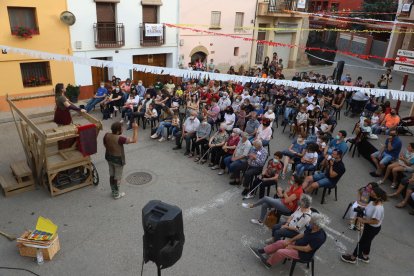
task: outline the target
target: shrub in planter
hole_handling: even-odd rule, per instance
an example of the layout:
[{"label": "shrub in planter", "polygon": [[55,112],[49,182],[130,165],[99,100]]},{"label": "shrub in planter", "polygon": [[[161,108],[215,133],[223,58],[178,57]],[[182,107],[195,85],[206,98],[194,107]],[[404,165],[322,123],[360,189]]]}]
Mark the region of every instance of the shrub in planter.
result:
[{"label": "shrub in planter", "polygon": [[67,98],[73,103],[77,103],[78,102],[78,98],[80,93],[80,86],[68,84],[66,88],[66,93],[65,93]]}]

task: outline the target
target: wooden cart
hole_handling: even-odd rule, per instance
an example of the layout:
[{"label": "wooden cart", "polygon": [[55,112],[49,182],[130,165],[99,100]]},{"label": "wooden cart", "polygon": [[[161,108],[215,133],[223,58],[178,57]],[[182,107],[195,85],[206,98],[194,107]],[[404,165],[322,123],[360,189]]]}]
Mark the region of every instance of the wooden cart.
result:
[{"label": "wooden cart", "polygon": [[[23,97],[7,98],[23,147],[26,156],[26,160],[17,163],[20,165],[12,164],[13,176],[0,177],[0,182],[6,196],[34,188],[35,182],[47,188],[53,196],[57,195],[90,185],[99,183],[99,175],[89,156],[85,156],[78,150],[75,142],[70,148],[62,149],[58,149],[58,143],[79,137],[78,130],[78,125],[95,124],[97,135],[102,128],[101,122],[87,113],[73,114],[73,124],[65,126],[58,126],[53,121],[54,111],[47,112],[31,115],[30,118],[25,114],[16,106],[15,102],[42,97],[53,97],[54,94],[43,95]],[[21,175],[28,176],[25,183],[19,182],[19,175],[14,171],[21,171]]]}]

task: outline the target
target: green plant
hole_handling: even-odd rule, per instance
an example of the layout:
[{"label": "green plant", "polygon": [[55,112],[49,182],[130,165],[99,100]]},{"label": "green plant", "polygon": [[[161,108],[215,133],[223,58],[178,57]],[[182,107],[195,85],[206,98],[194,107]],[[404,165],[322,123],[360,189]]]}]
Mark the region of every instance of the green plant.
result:
[{"label": "green plant", "polygon": [[72,101],[72,99],[77,99],[80,93],[80,86],[76,85],[74,85],[68,84],[66,88],[66,93],[65,93],[68,98]]}]

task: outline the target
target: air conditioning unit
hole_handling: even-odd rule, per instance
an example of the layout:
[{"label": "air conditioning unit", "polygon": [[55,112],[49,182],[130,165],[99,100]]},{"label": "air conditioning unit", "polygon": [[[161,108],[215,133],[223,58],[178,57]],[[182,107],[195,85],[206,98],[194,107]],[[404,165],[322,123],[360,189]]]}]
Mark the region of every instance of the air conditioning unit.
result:
[{"label": "air conditioning unit", "polygon": [[79,49],[78,50],[82,49],[82,41],[75,41],[75,49]]}]

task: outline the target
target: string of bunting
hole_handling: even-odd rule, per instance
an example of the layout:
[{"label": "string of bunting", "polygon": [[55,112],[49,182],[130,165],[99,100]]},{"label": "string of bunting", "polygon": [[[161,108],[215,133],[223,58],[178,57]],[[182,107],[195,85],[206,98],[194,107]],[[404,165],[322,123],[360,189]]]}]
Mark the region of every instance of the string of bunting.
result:
[{"label": "string of bunting", "polygon": [[300,89],[308,88],[321,89],[339,89],[343,91],[360,91],[369,95],[374,95],[378,97],[384,96],[388,99],[398,100],[410,102],[414,102],[414,93],[407,91],[402,91],[385,89],[353,87],[336,85],[313,83],[274,79],[253,77],[215,73],[196,71],[174,68],[161,67],[137,64],[116,62],[104,60],[91,59],[87,58],[51,53],[40,51],[13,47],[4,45],[0,45],[3,52],[24,55],[39,59],[55,61],[70,62],[90,66],[98,67],[119,68],[160,75],[169,75],[177,77],[200,79],[208,79],[222,81],[240,82],[244,84],[250,82],[256,83],[261,82]]},{"label": "string of bunting", "polygon": [[388,58],[374,55],[370,55],[358,54],[346,51],[327,49],[316,47],[309,47],[298,45],[282,43],[264,40],[258,40],[253,38],[235,35],[229,34],[220,33],[207,30],[203,30],[186,27],[179,26],[174,24],[165,23],[166,27],[185,29],[183,30],[188,30],[199,33],[204,33],[212,35],[219,36],[227,37],[235,39],[240,39],[244,41],[254,42],[255,40],[259,44],[270,45],[268,46],[279,47],[298,48],[304,50],[313,51],[317,51],[335,53],[339,53],[344,55],[356,57],[367,60],[370,59],[377,59],[383,61],[383,62],[394,61],[404,62],[405,63],[414,65],[414,61],[412,61],[404,57],[399,57],[395,59],[393,58]]},{"label": "string of bunting", "polygon": [[[414,33],[414,29],[412,30],[407,30],[403,31],[399,30],[391,30],[387,28],[386,30],[370,29],[358,30],[338,28],[290,28],[268,27],[260,27],[248,26],[244,26],[239,29],[248,30],[252,30],[275,31],[309,31],[324,32],[328,31],[333,32],[338,32],[361,33],[397,33],[401,34]],[[186,27],[201,27],[210,28],[210,25],[200,24],[176,24],[177,26]],[[337,21],[336,19],[332,21]]]},{"label": "string of bunting", "polygon": [[332,18],[336,20],[340,19],[354,23],[358,23],[359,24],[362,22],[370,23],[375,24],[377,23],[394,25],[399,26],[405,26],[414,27],[414,23],[405,22],[397,21],[398,20],[392,21],[384,20],[368,18],[354,17],[349,17],[334,15],[325,14],[317,13],[312,13],[296,11],[287,11],[286,9],[286,12],[299,14],[316,17],[324,18],[329,17],[327,18]]}]

